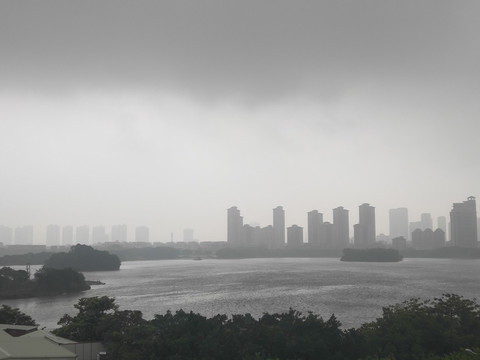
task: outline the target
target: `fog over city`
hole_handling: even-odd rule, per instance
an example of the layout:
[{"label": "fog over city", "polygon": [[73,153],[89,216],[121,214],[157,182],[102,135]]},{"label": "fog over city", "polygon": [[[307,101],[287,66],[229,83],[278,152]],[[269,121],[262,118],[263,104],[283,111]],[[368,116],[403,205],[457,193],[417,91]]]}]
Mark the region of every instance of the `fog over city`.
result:
[{"label": "fog over city", "polygon": [[0,2],[0,226],[35,225],[35,242],[44,241],[46,225],[110,225],[149,226],[151,241],[181,241],[184,228],[192,228],[200,241],[227,241],[226,209],[236,205],[242,212],[245,223],[272,224],[272,208],[284,206],[286,225],[297,224],[306,228],[308,211],[316,209],[323,213],[325,221],[332,221],[332,209],[341,205],[350,211],[350,225],[358,223],[358,206],[367,202],[376,208],[377,233],[388,233],[388,209],[407,206],[411,221],[418,221],[422,212],[447,217],[453,203],[479,195],[480,173],[480,1],[272,1],[122,1],[29,1],[5,0]]}]

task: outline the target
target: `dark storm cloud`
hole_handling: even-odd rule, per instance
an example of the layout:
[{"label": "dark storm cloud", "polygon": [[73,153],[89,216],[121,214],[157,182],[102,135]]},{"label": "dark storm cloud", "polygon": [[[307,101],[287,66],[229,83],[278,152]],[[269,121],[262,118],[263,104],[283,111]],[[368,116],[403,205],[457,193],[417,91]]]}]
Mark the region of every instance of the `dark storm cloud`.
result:
[{"label": "dark storm cloud", "polygon": [[477,19],[479,2],[411,1],[125,1],[14,1],[0,2],[0,86],[4,88],[72,89],[77,88],[158,88],[163,90],[186,91],[200,97],[253,98],[268,98],[294,93],[328,96],[343,91],[350,83],[370,81],[387,77],[435,78],[452,76],[458,79],[477,77],[473,72],[480,59]]}]

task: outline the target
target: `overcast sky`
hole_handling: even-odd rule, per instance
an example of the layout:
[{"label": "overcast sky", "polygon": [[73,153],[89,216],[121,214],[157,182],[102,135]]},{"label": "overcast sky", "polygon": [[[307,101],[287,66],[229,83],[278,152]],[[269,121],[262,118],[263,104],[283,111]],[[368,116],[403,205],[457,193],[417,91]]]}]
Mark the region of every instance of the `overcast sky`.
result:
[{"label": "overcast sky", "polygon": [[226,241],[226,208],[238,205],[246,223],[272,224],[272,209],[280,204],[286,209],[286,224],[306,227],[306,212],[317,208],[331,222],[333,207],[342,206],[350,210],[350,224],[358,222],[358,206],[366,201],[377,208],[377,233],[388,233],[388,208],[409,207],[410,222],[418,220],[422,212],[448,216],[452,204],[480,194],[480,1],[382,1],[283,1],[279,0],[205,1],[48,1],[2,0],[0,8],[0,226],[35,225],[36,242],[42,242],[46,224],[97,225],[127,224],[132,232],[137,224],[151,227],[151,241],[181,240],[183,228],[194,228],[197,240]]}]

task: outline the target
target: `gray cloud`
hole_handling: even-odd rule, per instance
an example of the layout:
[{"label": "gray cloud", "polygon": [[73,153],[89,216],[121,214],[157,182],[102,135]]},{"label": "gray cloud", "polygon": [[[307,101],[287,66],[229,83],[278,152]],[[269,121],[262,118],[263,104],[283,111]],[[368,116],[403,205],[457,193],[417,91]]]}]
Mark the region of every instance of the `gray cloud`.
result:
[{"label": "gray cloud", "polygon": [[3,87],[34,87],[56,89],[85,87],[89,88],[146,87],[189,92],[195,96],[208,98],[259,99],[288,95],[298,92],[327,98],[339,94],[353,82],[375,81],[383,77],[436,78],[474,76],[475,65],[480,60],[479,51],[478,27],[475,14],[480,10],[479,2],[413,1],[390,2],[380,1],[198,1],[173,1],[169,2],[143,1],[92,1],[70,2],[48,1],[3,1],[0,5],[0,45],[2,50],[1,73]]}]

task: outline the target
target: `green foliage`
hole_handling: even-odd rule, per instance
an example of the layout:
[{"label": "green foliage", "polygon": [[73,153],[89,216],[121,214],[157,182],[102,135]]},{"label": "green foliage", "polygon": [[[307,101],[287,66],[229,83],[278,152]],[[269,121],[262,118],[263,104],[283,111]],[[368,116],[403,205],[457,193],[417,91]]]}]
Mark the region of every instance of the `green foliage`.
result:
[{"label": "green foliage", "polygon": [[13,308],[7,305],[3,305],[0,309],[0,324],[23,325],[30,325],[34,326],[38,324],[28,315],[22,312],[17,308]]},{"label": "green foliage", "polygon": [[38,253],[32,253],[13,255],[7,255],[0,257],[0,265],[4,266],[21,265],[31,264],[32,265],[43,265],[48,258],[52,256],[53,252],[42,252]]},{"label": "green foliage", "polygon": [[0,270],[0,298],[25,298],[39,296],[53,295],[83,291],[91,288],[86,282],[83,275],[71,269],[64,269],[60,270],[47,268],[44,267],[36,272],[32,281],[25,270],[15,270],[8,267],[5,267]]},{"label": "green foliage", "polygon": [[258,320],[249,314],[232,316],[220,315],[210,318],[191,312],[180,311],[157,315],[149,321],[143,319],[140,311],[119,311],[114,299],[107,297],[81,299],[75,307],[79,312],[75,317],[66,315],[58,322],[62,327],[54,331],[58,335],[79,341],[103,341],[111,357],[120,360],[188,359],[277,360],[301,359],[356,360],[468,360],[480,358],[480,306],[474,301],[450,294],[446,294],[439,298],[424,300],[414,299],[384,308],[382,317],[357,329],[343,330],[333,314],[327,321],[311,313],[304,315],[292,309],[285,313],[277,314],[264,313]]},{"label": "green foliage", "polygon": [[383,309],[383,316],[375,321],[362,326],[361,331],[365,337],[367,347],[372,355],[380,357],[394,356],[396,360],[402,360],[425,359],[432,356],[441,356],[458,351],[462,349],[480,346],[480,317],[479,306],[475,301],[469,300],[457,295],[445,294],[440,298],[422,301],[418,299],[413,299]]},{"label": "green foliage", "polygon": [[37,292],[47,294],[57,294],[77,292],[90,289],[90,287],[85,281],[83,274],[77,272],[70,268],[60,269],[62,270],[43,267],[37,271],[34,276],[34,280],[37,285]]},{"label": "green foliage", "polygon": [[74,306],[78,311],[77,315],[73,317],[67,314],[60,319],[58,323],[61,327],[53,331],[56,335],[77,341],[104,341],[105,332],[109,330],[112,323],[113,314],[117,311],[118,307],[115,303],[115,299],[106,296],[100,297],[82,298]]},{"label": "green foliage", "polygon": [[45,263],[45,267],[58,269],[71,268],[77,271],[98,271],[119,270],[121,263],[117,255],[110,254],[106,251],[102,251],[96,250],[89,246],[78,244],[71,247],[70,251],[66,254],[65,252],[53,254]]}]

